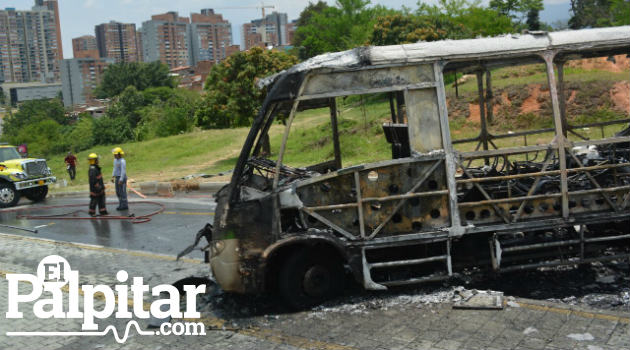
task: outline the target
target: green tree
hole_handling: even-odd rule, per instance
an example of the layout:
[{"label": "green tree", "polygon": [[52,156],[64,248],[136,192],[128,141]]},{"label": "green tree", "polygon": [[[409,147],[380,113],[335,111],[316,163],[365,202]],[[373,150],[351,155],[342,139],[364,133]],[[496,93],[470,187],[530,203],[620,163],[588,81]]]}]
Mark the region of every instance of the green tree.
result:
[{"label": "green tree", "polygon": [[133,130],[126,118],[112,118],[108,116],[105,116],[94,120],[94,144],[99,144],[103,145],[110,144],[118,144],[133,140],[134,138]]},{"label": "green tree", "polygon": [[409,43],[414,43],[420,41],[435,41],[447,38],[447,32],[431,23],[426,18],[410,14],[405,15],[399,12],[399,14],[389,15],[378,18],[373,28],[371,43],[374,45],[391,45]]},{"label": "green tree", "polygon": [[322,12],[330,6],[324,1],[320,0],[316,3],[310,2],[301,12],[296,22],[297,27],[310,24],[311,20],[314,15]]},{"label": "green tree", "polygon": [[88,149],[94,145],[94,119],[88,114],[87,113],[79,115],[79,120],[72,129],[67,135],[65,144],[66,144],[75,152],[79,152]]},{"label": "green tree", "polygon": [[473,38],[479,36],[493,36],[513,31],[512,20],[504,15],[498,14],[495,10],[479,7],[477,3],[464,0],[443,0],[437,5],[429,5],[420,3],[415,13],[401,13],[379,17],[373,29],[371,43],[375,45],[388,45],[440,40],[449,38],[454,39]]},{"label": "green tree", "polygon": [[630,0],[571,0],[571,10],[572,16],[569,20],[569,28],[574,29],[593,27],[600,27],[626,25],[630,24]]},{"label": "green tree", "polygon": [[296,57],[283,52],[253,48],[249,51],[236,53],[213,67],[207,79],[205,87],[205,95],[199,105],[195,114],[195,120],[197,125],[203,128],[225,128],[250,125],[265,97],[265,92],[260,90],[255,84],[257,79],[268,76],[288,68],[298,62]]},{"label": "green tree", "polygon": [[104,70],[102,79],[100,84],[95,91],[96,96],[100,98],[111,98],[121,93],[129,86],[134,86],[137,90],[141,91],[151,87],[157,87],[162,86],[171,87],[175,87],[175,82],[169,74],[168,66],[158,61],[149,63],[137,62],[123,62],[110,65]]},{"label": "green tree", "polygon": [[111,118],[118,119],[122,118],[128,121],[129,125],[133,128],[140,122],[141,116],[139,110],[146,105],[143,93],[138,91],[134,86],[130,85],[123,90],[114,100],[110,105],[107,111],[107,115]]},{"label": "green tree", "polygon": [[630,0],[612,0],[611,7],[611,12],[613,15],[613,19],[611,24],[615,26],[630,25]]},{"label": "green tree", "polygon": [[530,30],[537,30],[536,27],[540,28],[539,14],[544,8],[543,0],[491,0],[489,4],[490,8],[495,10],[501,14],[512,18],[515,22],[517,28],[522,26],[523,22],[526,22]]},{"label": "green tree", "polygon": [[29,155],[35,157],[46,157],[66,150],[67,146],[64,142],[61,125],[52,119],[42,119],[24,126],[17,134],[9,135],[9,140],[14,144],[18,144],[27,143],[29,150]]},{"label": "green tree", "polygon": [[163,137],[188,132],[193,128],[195,112],[199,103],[200,97],[197,92],[181,89],[152,88],[144,91],[145,101],[152,101],[152,103],[139,111],[142,116],[141,122],[136,130],[136,140],[146,140],[158,137]]},{"label": "green tree", "polygon": [[527,14],[527,21],[526,19],[527,26],[529,30],[539,30],[541,29],[541,25],[539,17],[539,12],[541,12],[537,9],[530,9],[528,13]]},{"label": "green tree", "polygon": [[9,115],[3,119],[3,133],[7,135],[17,135],[25,126],[37,123],[44,120],[48,119],[52,120],[61,125],[66,125],[69,123],[69,119],[65,115],[65,111],[60,100],[56,99],[37,99],[23,102],[16,113]]},{"label": "green tree", "polygon": [[149,104],[156,102],[164,102],[169,100],[175,95],[177,90],[182,90],[180,89],[175,89],[167,87],[152,87],[142,91],[142,94],[146,103]]},{"label": "green tree", "polygon": [[455,19],[456,22],[459,26],[466,38],[474,38],[478,36],[482,36],[486,37],[509,33],[513,32],[513,25],[512,21],[509,17],[500,14],[489,8],[471,7],[463,14]]},{"label": "green tree", "polygon": [[194,117],[186,107],[177,107],[168,105],[164,106],[155,104],[142,109],[143,117],[142,122],[136,131],[137,135],[136,137],[139,141],[179,134],[187,132],[191,130],[194,124]]},{"label": "green tree", "polygon": [[0,90],[0,105],[4,105],[6,102],[6,98],[5,94],[3,90]]},{"label": "green tree", "polygon": [[320,0],[316,3],[310,2],[301,12],[296,22],[296,25],[298,29],[295,33],[293,41],[293,45],[297,51],[297,55],[302,59],[309,58],[307,48],[303,45],[306,39],[309,32],[303,30],[299,30],[300,27],[303,27],[313,25],[313,17],[318,14],[322,13],[330,7],[326,2]]},{"label": "green tree", "polygon": [[370,0],[338,0],[335,7],[324,7],[323,9],[313,10],[307,24],[298,27],[295,35],[301,39],[297,44],[299,48],[299,55],[302,60],[322,53],[340,51],[367,44],[371,36],[373,27],[377,17],[395,13],[395,10],[389,10],[381,6],[369,7]]}]

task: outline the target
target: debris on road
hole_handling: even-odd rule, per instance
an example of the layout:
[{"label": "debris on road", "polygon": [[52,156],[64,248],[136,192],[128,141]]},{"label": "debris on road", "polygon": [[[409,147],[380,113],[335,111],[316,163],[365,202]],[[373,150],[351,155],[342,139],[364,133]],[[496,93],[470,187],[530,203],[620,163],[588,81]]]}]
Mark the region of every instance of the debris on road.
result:
[{"label": "debris on road", "polygon": [[520,304],[519,304],[516,302],[512,301],[508,301],[506,304],[507,306],[515,308],[520,308]]},{"label": "debris on road", "polygon": [[218,176],[224,176],[232,173],[234,169],[230,170],[229,170],[215,174],[202,174],[204,173],[198,174],[193,174],[187,175],[181,178],[181,179],[185,180],[189,180],[199,178],[210,178]]},{"label": "debris on road", "polygon": [[589,341],[594,340],[594,337],[589,333],[585,333],[581,334],[568,334],[567,337],[578,341]]},{"label": "debris on road", "polygon": [[454,303],[453,308],[456,309],[490,309],[499,310],[503,309],[503,292],[468,290],[464,290],[465,297],[460,301]]},{"label": "debris on road", "polygon": [[532,333],[536,333],[539,331],[536,328],[532,327],[527,327],[523,332],[523,334],[528,335]]}]

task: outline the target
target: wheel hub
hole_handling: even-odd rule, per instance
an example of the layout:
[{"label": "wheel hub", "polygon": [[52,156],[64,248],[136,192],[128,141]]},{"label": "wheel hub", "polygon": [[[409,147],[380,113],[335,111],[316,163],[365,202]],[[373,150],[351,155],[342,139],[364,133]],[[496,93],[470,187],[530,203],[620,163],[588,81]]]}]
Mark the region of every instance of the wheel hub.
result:
[{"label": "wheel hub", "polygon": [[326,294],[330,289],[331,277],[329,271],[324,267],[319,265],[315,265],[308,269],[305,274],[303,284],[305,293],[311,296],[320,297]]},{"label": "wheel hub", "polygon": [[13,201],[15,195],[13,190],[12,190],[8,188],[3,188],[1,189],[0,190],[0,201],[2,201],[4,203],[9,203]]}]

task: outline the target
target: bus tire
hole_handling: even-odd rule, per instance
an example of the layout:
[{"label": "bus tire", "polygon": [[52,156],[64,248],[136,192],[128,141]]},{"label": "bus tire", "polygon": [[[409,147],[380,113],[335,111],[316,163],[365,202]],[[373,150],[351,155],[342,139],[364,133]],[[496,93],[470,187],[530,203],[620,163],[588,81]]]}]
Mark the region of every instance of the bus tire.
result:
[{"label": "bus tire", "polygon": [[338,259],[318,250],[309,251],[309,248],[303,248],[292,253],[287,259],[281,268],[279,273],[278,282],[279,292],[284,301],[292,308],[297,309],[303,309],[317,305],[338,295],[343,289],[344,280],[343,265]]}]

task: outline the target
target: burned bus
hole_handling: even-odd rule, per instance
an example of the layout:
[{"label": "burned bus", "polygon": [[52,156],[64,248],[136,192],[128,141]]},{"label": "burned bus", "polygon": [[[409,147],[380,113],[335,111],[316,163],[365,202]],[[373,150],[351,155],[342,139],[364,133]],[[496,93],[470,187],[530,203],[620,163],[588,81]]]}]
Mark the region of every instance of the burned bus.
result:
[{"label": "burned bus", "polygon": [[[576,125],[568,119],[564,67],[577,59],[630,54],[630,26],[621,27],[552,32],[534,32],[497,37],[360,48],[317,56],[260,82],[268,92],[242,149],[229,184],[218,192],[213,228],[205,230],[213,275],[224,290],[239,293],[277,292],[292,306],[311,306],[339,292],[347,271],[367,290],[381,290],[396,286],[447,279],[469,271],[507,271],[628,258],[630,198],[630,131],[628,118]],[[548,128],[499,134],[490,130],[486,121],[493,109],[488,97],[491,70],[520,65],[540,65],[551,104]],[[349,165],[342,160],[337,104],[341,97],[375,94],[391,96],[391,122],[381,125],[392,149],[390,159]],[[305,167],[296,167],[283,163],[290,138],[302,136],[290,134],[298,112],[316,108],[330,108],[330,118],[327,127],[334,149],[332,159]],[[454,74],[476,74],[481,122],[475,136],[456,140],[449,129],[449,115],[444,79]],[[279,117],[284,118],[284,129],[277,152],[265,151],[268,133]],[[539,134],[545,142],[516,142]],[[612,134],[603,132],[613,125],[620,127]],[[603,130],[601,135],[583,130]],[[461,149],[465,142],[476,146]]]}]

